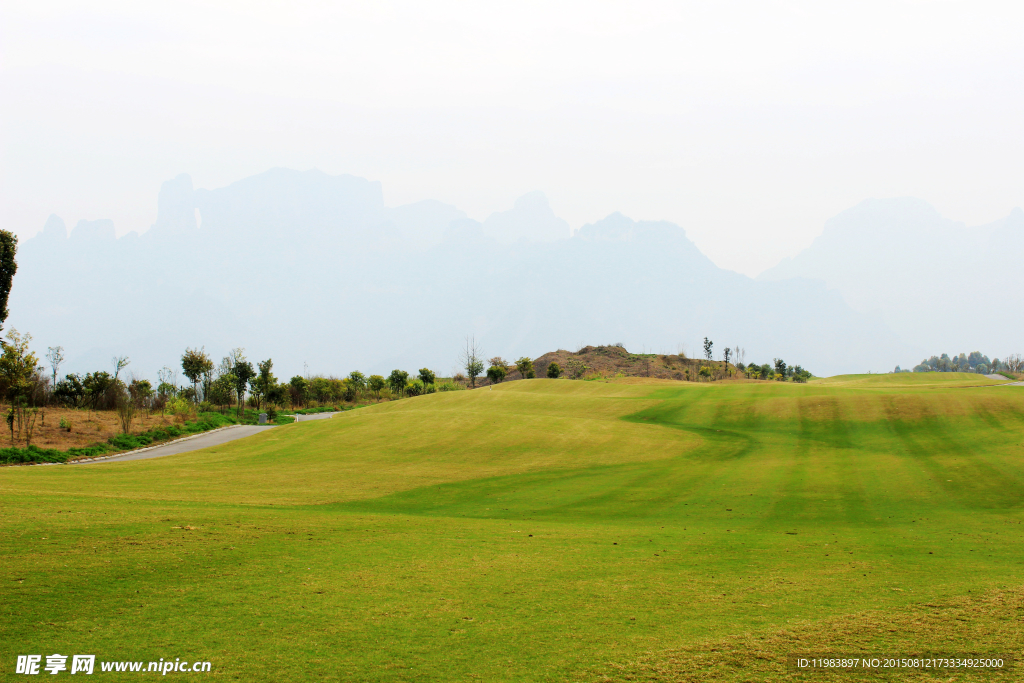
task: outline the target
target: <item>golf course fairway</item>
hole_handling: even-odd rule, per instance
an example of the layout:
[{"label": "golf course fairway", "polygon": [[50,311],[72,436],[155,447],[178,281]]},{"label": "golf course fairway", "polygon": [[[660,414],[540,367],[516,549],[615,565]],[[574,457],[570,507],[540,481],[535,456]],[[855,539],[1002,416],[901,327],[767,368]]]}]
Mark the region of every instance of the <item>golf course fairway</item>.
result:
[{"label": "golf course fairway", "polygon": [[[257,681],[528,681],[1023,680],[1024,663],[1024,387],[1002,386],[976,374],[926,373],[838,377],[808,383],[526,380],[486,389],[425,395],[282,427],[212,449],[128,463],[0,468],[0,666],[12,680],[18,654],[90,654],[104,661],[211,661],[210,673],[171,673],[171,679]],[[786,657],[795,653],[906,655],[1001,654],[1019,660],[1010,672],[903,671],[869,675],[789,671]]]}]

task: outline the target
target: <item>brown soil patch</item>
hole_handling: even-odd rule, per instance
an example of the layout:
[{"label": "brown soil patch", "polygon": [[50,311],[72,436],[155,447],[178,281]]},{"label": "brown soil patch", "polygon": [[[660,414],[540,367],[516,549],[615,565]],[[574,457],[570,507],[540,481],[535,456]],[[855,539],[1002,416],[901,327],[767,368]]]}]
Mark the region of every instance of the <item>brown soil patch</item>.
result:
[{"label": "brown soil patch", "polygon": [[[122,432],[116,411],[95,411],[52,407],[40,408],[36,421],[31,443],[41,448],[65,450],[75,447],[83,447],[104,441]],[[159,426],[170,425],[181,421],[173,416],[156,413],[147,416],[144,411],[139,411],[132,426],[131,433],[141,433]],[[0,447],[11,447],[10,433],[3,424],[4,431],[0,436]],[[20,436],[16,432],[14,446],[24,448],[26,444],[24,429]],[[59,427],[62,417],[71,424],[70,432]]]}]

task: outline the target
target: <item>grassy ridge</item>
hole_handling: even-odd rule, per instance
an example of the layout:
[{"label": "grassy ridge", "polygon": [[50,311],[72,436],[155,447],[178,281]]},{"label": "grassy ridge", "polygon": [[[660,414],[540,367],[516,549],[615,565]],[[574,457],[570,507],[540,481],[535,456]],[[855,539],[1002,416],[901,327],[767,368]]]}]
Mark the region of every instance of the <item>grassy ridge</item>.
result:
[{"label": "grassy ridge", "polygon": [[871,377],[871,382],[708,384],[529,381],[483,391],[431,395],[364,409],[329,420],[295,424],[202,452],[129,463],[0,471],[0,565],[6,580],[0,584],[0,662],[24,652],[94,652],[108,659],[209,658],[221,675],[234,680],[577,680],[690,677],[694,661],[714,680],[785,679],[780,657],[809,648],[888,652],[944,650],[955,646],[1020,652],[1024,471],[1024,392],[1015,387],[969,387],[968,378]]}]

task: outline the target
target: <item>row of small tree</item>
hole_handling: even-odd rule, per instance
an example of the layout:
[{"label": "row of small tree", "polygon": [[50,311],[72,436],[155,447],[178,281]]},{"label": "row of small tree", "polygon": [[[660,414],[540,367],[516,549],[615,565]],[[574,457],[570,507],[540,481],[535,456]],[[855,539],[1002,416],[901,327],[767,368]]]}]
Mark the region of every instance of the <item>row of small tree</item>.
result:
[{"label": "row of small tree", "polygon": [[[502,383],[512,372],[519,372],[521,379],[536,378],[532,358],[522,357],[511,363],[499,356],[488,359],[486,375],[492,384]],[[483,352],[474,337],[467,337],[464,349],[460,353],[460,368],[466,372],[464,378],[457,373],[453,379],[457,381],[467,377],[471,387],[475,387],[476,379],[484,373],[484,367]]]},{"label": "row of small tree", "polygon": [[257,409],[267,406],[302,408],[312,403],[326,404],[357,401],[363,398],[371,398],[379,402],[383,397],[398,398],[454,389],[449,383],[438,384],[435,373],[428,368],[422,368],[412,377],[407,371],[396,369],[387,377],[375,374],[368,376],[356,370],[343,378],[318,376],[314,377],[293,376],[287,383],[279,383],[273,373],[273,361],[268,359],[253,366],[245,357],[243,349],[235,349],[215,368],[203,349],[187,349],[182,358],[182,369],[193,384],[193,400],[222,406],[235,403],[240,411],[246,402],[244,395],[249,394],[248,404]]},{"label": "row of small tree", "polygon": [[788,366],[783,359],[773,359],[773,363],[760,365],[754,364],[745,365],[741,363],[736,364],[737,370],[744,373],[747,378],[770,381],[791,381],[800,383],[805,382],[812,377],[812,373],[804,369],[799,365]]},{"label": "row of small tree", "polygon": [[[982,374],[996,373],[1003,370],[1013,373],[1018,373],[1024,371],[1024,361],[1020,354],[1012,354],[1002,361],[998,358],[990,360],[988,356],[977,351],[968,354],[962,353],[952,357],[944,353],[939,356],[932,355],[913,368],[913,372],[968,372]],[[897,366],[894,372],[909,372]]]}]

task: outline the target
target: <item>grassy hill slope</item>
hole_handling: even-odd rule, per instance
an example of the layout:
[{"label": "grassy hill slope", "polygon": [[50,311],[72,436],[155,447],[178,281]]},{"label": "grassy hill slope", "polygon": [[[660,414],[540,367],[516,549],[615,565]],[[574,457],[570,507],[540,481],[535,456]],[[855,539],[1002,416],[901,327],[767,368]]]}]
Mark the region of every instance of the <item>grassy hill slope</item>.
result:
[{"label": "grassy hill slope", "polygon": [[970,386],[963,378],[896,379],[811,384],[523,381],[478,391],[430,395],[356,411],[327,421],[299,423],[201,452],[143,462],[0,469],[0,662],[28,652],[95,653],[99,659],[145,660],[180,657],[213,662],[214,672],[229,680],[433,681],[438,680],[785,680],[785,655],[794,652],[1003,652],[1021,657],[1024,562],[1024,392],[1016,387]]}]

